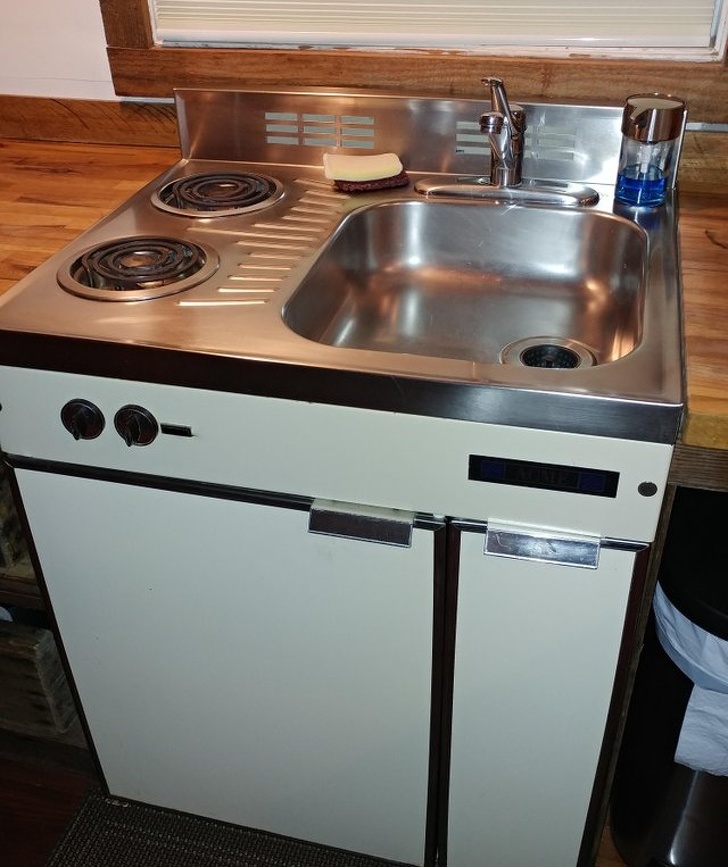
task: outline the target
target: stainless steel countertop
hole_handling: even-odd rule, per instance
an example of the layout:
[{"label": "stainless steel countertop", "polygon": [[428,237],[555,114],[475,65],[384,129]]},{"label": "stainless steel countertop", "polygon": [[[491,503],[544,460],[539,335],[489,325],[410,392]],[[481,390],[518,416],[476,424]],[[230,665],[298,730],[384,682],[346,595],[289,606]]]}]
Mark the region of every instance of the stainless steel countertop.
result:
[{"label": "stainless steel countertop", "polygon": [[[160,211],[150,203],[152,192],[171,176],[222,167],[228,162],[189,156],[18,284],[0,300],[0,363],[251,393],[381,410],[669,443],[677,437],[683,405],[676,201],[636,218],[649,238],[648,287],[641,344],[627,356],[607,364],[576,370],[551,370],[325,346],[294,334],[283,322],[281,311],[320,252],[332,228],[350,211],[378,202],[420,197],[411,188],[354,197],[333,193],[319,166],[255,163],[247,167],[279,177],[287,186],[287,195],[266,210],[239,217],[191,222]],[[178,235],[216,247],[221,261],[211,280],[186,292],[149,301],[104,303],[73,296],[58,286],[56,272],[87,247],[108,239],[147,234]],[[269,302],[260,305],[218,304],[220,288],[239,272],[241,248],[261,244],[254,236],[262,231],[273,235],[263,245],[286,245],[279,228],[295,208],[320,211],[321,223],[311,222],[306,242]],[[598,210],[614,213],[610,186],[599,182],[611,167],[590,180],[601,194]],[[481,156],[467,156],[467,166],[481,164]]]}]

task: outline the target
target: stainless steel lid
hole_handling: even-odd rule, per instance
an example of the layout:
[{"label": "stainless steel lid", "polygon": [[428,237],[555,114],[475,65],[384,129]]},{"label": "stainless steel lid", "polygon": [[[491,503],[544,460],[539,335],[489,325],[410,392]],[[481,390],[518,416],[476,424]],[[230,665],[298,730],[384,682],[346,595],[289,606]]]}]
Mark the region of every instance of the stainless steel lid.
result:
[{"label": "stainless steel lid", "polygon": [[647,143],[672,140],[680,136],[684,123],[686,112],[686,103],[681,99],[670,95],[655,93],[644,93],[631,96],[626,100],[622,120],[622,134],[630,138]]}]

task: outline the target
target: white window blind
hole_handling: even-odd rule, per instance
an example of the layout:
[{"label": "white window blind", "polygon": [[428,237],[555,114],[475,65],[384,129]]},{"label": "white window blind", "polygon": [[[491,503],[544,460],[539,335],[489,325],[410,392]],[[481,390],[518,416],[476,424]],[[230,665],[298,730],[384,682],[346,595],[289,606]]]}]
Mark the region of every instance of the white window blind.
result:
[{"label": "white window blind", "polygon": [[444,0],[401,0],[397,2],[355,0],[149,0],[156,39],[159,44],[270,45],[325,45],[480,48],[517,46],[551,46],[603,53],[646,48],[682,50],[717,58],[723,48],[726,0],[471,0],[467,3]]}]

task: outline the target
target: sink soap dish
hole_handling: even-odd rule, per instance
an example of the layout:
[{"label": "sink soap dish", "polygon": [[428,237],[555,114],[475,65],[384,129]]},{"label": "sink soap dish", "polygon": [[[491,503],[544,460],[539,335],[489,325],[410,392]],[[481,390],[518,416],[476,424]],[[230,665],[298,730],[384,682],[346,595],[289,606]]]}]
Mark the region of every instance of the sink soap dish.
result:
[{"label": "sink soap dish", "polygon": [[336,189],[346,193],[365,192],[408,186],[409,179],[399,157],[394,153],[360,156],[326,153],[323,157],[324,174],[326,178],[333,181]]}]

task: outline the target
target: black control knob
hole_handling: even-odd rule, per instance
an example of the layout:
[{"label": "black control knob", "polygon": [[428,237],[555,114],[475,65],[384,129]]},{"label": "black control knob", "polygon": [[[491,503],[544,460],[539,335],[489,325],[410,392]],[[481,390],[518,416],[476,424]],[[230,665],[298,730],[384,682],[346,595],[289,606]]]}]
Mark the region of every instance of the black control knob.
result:
[{"label": "black control knob", "polygon": [[142,407],[134,405],[126,405],[119,409],[114,418],[114,423],[116,430],[128,446],[136,445],[141,446],[148,445],[156,438],[158,431],[157,421],[149,411]]},{"label": "black control knob", "polygon": [[87,440],[94,439],[100,435],[105,426],[105,420],[101,411],[95,404],[83,399],[73,399],[65,404],[61,411],[61,420],[64,426],[76,440]]}]

